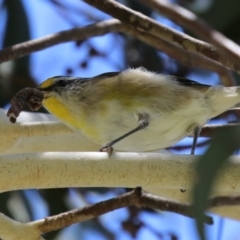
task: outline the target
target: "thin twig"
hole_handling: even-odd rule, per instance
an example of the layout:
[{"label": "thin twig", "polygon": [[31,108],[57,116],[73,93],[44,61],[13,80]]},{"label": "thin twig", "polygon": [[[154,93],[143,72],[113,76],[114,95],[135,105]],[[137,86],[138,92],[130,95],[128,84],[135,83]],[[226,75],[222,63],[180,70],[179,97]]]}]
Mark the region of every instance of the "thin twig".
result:
[{"label": "thin twig", "polygon": [[[143,191],[140,187],[134,188],[134,190],[114,198],[91,205],[83,208],[70,211],[53,216],[45,218],[45,219],[32,222],[31,225],[35,225],[39,230],[40,232],[45,233],[59,229],[70,225],[79,222],[85,221],[117,209],[124,207],[131,206],[135,206],[141,208],[149,208],[178,213],[187,216],[191,217],[189,210],[190,205],[176,202],[165,199],[151,194]],[[208,216],[205,217],[205,222],[212,225],[212,218]]]},{"label": "thin twig", "polygon": [[0,51],[0,63],[18,58],[23,56],[40,50],[45,49],[54,45],[71,41],[84,40],[91,37],[96,36],[100,36],[110,32],[116,32],[120,31],[124,29],[124,25],[119,21],[112,19],[113,20],[104,21],[94,24],[92,24],[82,28],[74,28],[70,30],[63,31],[33,40],[28,41],[14,45],[10,47],[5,48]]},{"label": "thin twig", "polygon": [[240,196],[216,196],[218,197],[213,197],[213,198],[209,200],[210,206],[210,207],[214,207],[229,206],[233,206],[240,205]]},{"label": "thin twig", "polygon": [[200,132],[200,136],[205,137],[212,137],[214,134],[216,130],[228,127],[240,126],[240,124],[236,123],[233,123],[229,124],[219,124],[209,125],[205,125],[202,129],[201,134]]},{"label": "thin twig", "polygon": [[240,62],[240,55],[237,61],[233,62],[223,55],[212,45],[189,36],[167,27],[148,17],[138,12],[132,10],[117,2],[118,1],[108,0],[103,1],[95,0],[83,0],[87,3],[122,21],[122,22],[130,25],[138,29],[143,30],[157,37],[162,39],[173,43],[191,52],[194,52],[205,56],[211,59],[221,63],[225,66],[235,71],[240,72],[240,64],[237,63]]},{"label": "thin twig", "polygon": [[[129,206],[133,206],[141,208],[148,208],[155,209],[163,211],[168,211],[180,214],[185,216],[192,217],[191,211],[192,207],[191,204],[186,204],[173,201],[142,191],[141,187],[134,188],[134,190],[111,199],[104,201],[82,208],[70,211],[46,218],[42,220],[35,221],[30,223],[30,225],[35,226],[41,233],[45,233],[63,228],[75,223],[85,221],[109,212],[120,208]],[[209,200],[209,208],[224,206],[231,206],[240,204],[240,196],[219,196],[213,198]],[[205,216],[205,223],[212,224],[213,222],[212,218],[208,216]]]}]

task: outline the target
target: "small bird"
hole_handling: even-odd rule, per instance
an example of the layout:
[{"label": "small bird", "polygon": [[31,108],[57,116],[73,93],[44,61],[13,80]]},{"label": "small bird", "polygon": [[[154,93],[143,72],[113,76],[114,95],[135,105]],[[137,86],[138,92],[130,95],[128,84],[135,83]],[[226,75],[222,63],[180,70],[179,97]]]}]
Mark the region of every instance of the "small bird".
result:
[{"label": "small bird", "polygon": [[103,146],[99,151],[107,151],[111,156],[113,144],[116,150],[125,151],[152,151],[166,148],[176,143],[185,137],[194,134],[193,145],[191,152],[193,155],[197,140],[202,126],[210,119],[233,107],[240,102],[240,87],[235,87],[213,86],[201,84],[195,81],[190,80],[173,76],[159,74],[148,71],[142,68],[136,69],[130,69],[120,72],[112,72],[106,73],[90,78],[86,78],[63,76],[58,76],[50,78],[39,85],[38,89],[43,92],[44,98],[42,103],[45,108],[72,129],[81,131],[82,134],[91,140]]}]

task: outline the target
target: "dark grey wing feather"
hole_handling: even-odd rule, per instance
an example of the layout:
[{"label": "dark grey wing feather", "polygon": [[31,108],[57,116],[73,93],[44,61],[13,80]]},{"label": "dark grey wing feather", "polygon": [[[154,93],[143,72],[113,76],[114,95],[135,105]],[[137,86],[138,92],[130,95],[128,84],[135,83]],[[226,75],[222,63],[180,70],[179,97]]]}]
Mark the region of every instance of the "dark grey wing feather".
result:
[{"label": "dark grey wing feather", "polygon": [[[195,87],[210,87],[211,85],[202,84],[198,82],[188,79],[180,77],[174,76],[171,78],[176,81],[180,84],[184,86]],[[120,74],[122,72],[106,72],[108,73],[104,73],[93,77],[93,79],[96,78],[100,80],[100,79],[104,78],[108,78],[116,76]]]},{"label": "dark grey wing feather", "polygon": [[108,78],[116,76],[120,74],[122,72],[106,72],[108,73],[103,73],[99,75],[92,77],[94,78],[98,78],[99,79],[104,78]]},{"label": "dark grey wing feather", "polygon": [[178,83],[182,85],[192,87],[190,86],[203,87],[209,87],[212,85],[208,85],[204,84],[188,79],[174,76],[174,81],[175,79]]}]

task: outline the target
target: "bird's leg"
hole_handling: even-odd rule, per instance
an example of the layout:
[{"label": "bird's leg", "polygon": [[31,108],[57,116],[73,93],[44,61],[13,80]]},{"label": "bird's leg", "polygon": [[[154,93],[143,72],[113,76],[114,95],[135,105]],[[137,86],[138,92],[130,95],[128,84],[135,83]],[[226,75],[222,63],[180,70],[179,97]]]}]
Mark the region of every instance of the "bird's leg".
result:
[{"label": "bird's leg", "polygon": [[[191,150],[191,154],[194,155],[195,150],[197,143],[198,138],[201,131],[201,127],[197,125],[193,128],[193,142]],[[181,189],[179,190],[183,193],[186,192],[186,189]]]},{"label": "bird's leg", "polygon": [[193,130],[193,142],[191,150],[191,154],[194,155],[195,150],[197,143],[198,138],[201,131],[201,127],[200,126],[196,126]]},{"label": "bird's leg", "polygon": [[138,123],[139,123],[138,127],[137,127],[123,135],[108,143],[103,146],[99,151],[103,152],[107,152],[109,156],[110,157],[113,151],[113,147],[112,146],[116,143],[127,137],[132,134],[141,130],[145,128],[149,125],[149,115],[147,114],[139,114],[139,116]]}]

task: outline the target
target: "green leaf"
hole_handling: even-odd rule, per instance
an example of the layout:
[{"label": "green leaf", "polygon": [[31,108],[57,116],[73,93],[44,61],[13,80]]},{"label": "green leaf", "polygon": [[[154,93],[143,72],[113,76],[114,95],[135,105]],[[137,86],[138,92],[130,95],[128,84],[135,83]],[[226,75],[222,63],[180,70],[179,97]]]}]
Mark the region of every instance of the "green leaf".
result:
[{"label": "green leaf", "polygon": [[202,240],[205,240],[204,225],[204,212],[208,206],[208,200],[210,192],[212,189],[213,184],[220,169],[222,169],[226,161],[231,154],[240,147],[240,127],[236,126],[232,127],[232,126],[217,130],[212,142],[212,143],[207,151],[198,161],[196,167],[197,181],[195,184],[193,191],[193,213],[196,219],[196,221],[198,232]]}]

